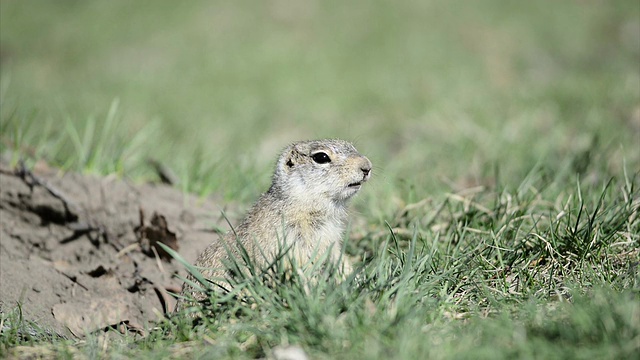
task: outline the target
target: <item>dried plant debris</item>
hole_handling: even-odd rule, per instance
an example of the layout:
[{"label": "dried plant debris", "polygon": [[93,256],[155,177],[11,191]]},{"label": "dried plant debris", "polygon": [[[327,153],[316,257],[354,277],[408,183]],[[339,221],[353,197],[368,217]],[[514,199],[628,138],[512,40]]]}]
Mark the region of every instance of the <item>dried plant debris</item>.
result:
[{"label": "dried plant debris", "polygon": [[149,256],[153,256],[157,254],[162,260],[169,262],[172,258],[158,243],[164,244],[175,251],[179,250],[178,242],[176,233],[170,230],[167,223],[166,217],[155,212],[152,215],[149,225],[145,225],[144,216],[144,211],[140,208],[140,224],[138,228],[136,228],[136,234],[143,252]]}]

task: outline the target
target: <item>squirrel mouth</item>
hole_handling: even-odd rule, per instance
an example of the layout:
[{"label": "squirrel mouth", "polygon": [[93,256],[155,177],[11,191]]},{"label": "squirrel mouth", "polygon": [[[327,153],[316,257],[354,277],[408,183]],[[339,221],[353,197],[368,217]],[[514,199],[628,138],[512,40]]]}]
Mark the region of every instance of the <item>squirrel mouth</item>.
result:
[{"label": "squirrel mouth", "polygon": [[347,186],[350,188],[355,187],[360,187],[362,185],[362,181],[358,181],[358,182],[351,183]]}]

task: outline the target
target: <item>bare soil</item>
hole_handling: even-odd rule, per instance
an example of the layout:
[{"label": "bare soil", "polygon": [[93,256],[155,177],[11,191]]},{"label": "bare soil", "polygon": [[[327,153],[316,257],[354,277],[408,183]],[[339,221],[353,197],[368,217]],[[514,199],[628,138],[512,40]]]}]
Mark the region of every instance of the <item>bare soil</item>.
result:
[{"label": "bare soil", "polygon": [[0,313],[12,312],[20,302],[24,319],[65,336],[82,336],[89,332],[115,327],[143,333],[165,314],[172,311],[176,301],[169,293],[179,292],[182,282],[176,275],[185,276],[184,268],[155,244],[160,241],[177,250],[188,261],[193,263],[200,252],[219,236],[214,229],[227,228],[222,211],[234,218],[238,212],[222,208],[213,198],[200,199],[163,184],[136,185],[113,177],[102,178],[71,173],[62,174],[57,170],[42,166],[30,171],[20,168],[14,169],[0,164]]}]

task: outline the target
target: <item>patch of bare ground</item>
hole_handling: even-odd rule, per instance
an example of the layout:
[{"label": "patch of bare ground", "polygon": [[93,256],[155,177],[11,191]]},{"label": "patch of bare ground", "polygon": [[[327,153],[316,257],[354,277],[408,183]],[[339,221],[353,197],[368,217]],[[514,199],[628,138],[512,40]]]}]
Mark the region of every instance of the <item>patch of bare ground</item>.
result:
[{"label": "patch of bare ground", "polygon": [[46,167],[32,172],[20,167],[14,169],[1,164],[0,169],[0,313],[8,313],[20,303],[24,318],[62,335],[81,336],[89,332],[113,327],[142,333],[176,305],[170,292],[179,292],[181,281],[176,275],[185,275],[182,266],[164,254],[156,242],[162,242],[175,249],[188,261],[194,262],[199,252],[219,236],[214,230],[219,226],[226,227],[218,201],[212,198],[200,199],[166,185],[152,184],[137,185],[111,177],[102,178],[71,173],[64,174]]}]

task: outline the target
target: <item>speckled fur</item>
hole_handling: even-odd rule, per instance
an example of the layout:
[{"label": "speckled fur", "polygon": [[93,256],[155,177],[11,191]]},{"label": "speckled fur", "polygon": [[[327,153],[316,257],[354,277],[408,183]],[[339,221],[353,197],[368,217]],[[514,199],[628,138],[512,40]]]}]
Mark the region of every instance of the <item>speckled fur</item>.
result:
[{"label": "speckled fur", "polygon": [[[359,153],[352,144],[346,141],[333,139],[296,142],[284,149],[278,160],[269,190],[261,196],[249,211],[240,225],[222,239],[214,242],[207,247],[194,264],[202,269],[204,277],[220,279],[225,278],[223,261],[228,259],[229,253],[238,254],[238,241],[246,249],[253,262],[259,266],[264,266],[281,250],[283,245],[292,247],[288,254],[299,264],[306,264],[315,256],[320,256],[330,249],[330,258],[335,261],[340,257],[342,240],[348,214],[347,209],[347,201],[360,190],[360,185],[369,179],[372,165],[369,159]],[[331,162],[323,164],[316,163],[311,157],[319,152],[324,152],[330,157]],[[189,294],[199,301],[205,296],[185,284],[182,291],[183,295]],[[348,274],[351,270],[350,264],[343,259],[343,273]],[[178,309],[183,306],[179,301]]]}]

